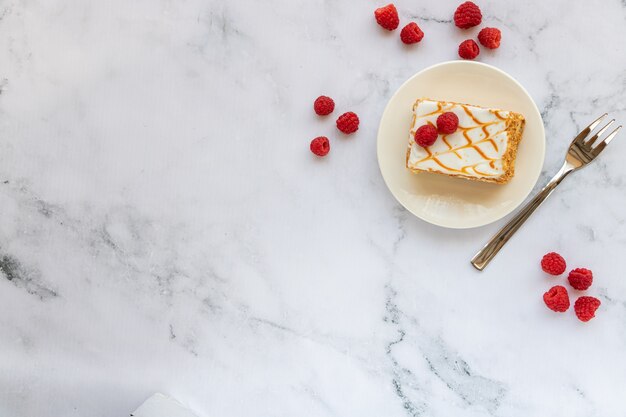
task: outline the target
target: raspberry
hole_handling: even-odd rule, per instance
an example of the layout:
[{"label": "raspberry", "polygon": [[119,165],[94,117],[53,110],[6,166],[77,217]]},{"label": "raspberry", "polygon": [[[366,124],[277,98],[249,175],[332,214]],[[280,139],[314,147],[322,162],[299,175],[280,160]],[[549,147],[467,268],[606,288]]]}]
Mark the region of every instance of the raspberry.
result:
[{"label": "raspberry", "polygon": [[399,25],[399,20],[398,13],[396,8],[393,4],[389,4],[385,6],[377,9],[376,9],[374,13],[377,23],[382,27],[387,30],[391,31],[396,29]]},{"label": "raspberry", "polygon": [[601,304],[601,301],[594,297],[586,296],[581,296],[576,300],[574,304],[574,308],[576,315],[581,321],[586,322],[590,320],[595,317],[595,313]]},{"label": "raspberry", "polygon": [[478,46],[474,40],[469,39],[464,41],[460,44],[458,49],[458,53],[461,58],[470,60],[476,58],[479,54],[480,50]]},{"label": "raspberry", "polygon": [[423,32],[416,23],[412,22],[404,27],[401,31],[400,37],[403,43],[408,44],[412,44],[420,42],[424,36]]},{"label": "raspberry", "polygon": [[356,132],[359,127],[359,118],[355,113],[351,112],[347,112],[341,115],[340,115],[336,122],[337,128],[342,132],[346,134],[350,134]]},{"label": "raspberry", "polygon": [[426,124],[418,128],[415,134],[415,141],[419,146],[426,147],[430,146],[435,143],[438,136],[437,130],[434,126],[430,124]]},{"label": "raspberry", "polygon": [[476,26],[480,24],[482,20],[482,15],[479,7],[474,3],[470,1],[467,1],[459,5],[454,14],[454,21],[456,26],[463,29],[467,29]]},{"label": "raspberry", "polygon": [[568,278],[570,285],[574,288],[578,290],[587,290],[591,285],[593,280],[593,276],[592,271],[584,268],[576,268],[569,273]]},{"label": "raspberry", "polygon": [[501,33],[499,29],[486,27],[481,30],[478,35],[478,39],[481,44],[485,47],[491,49],[497,49],[500,45],[501,37]]},{"label": "raspberry", "polygon": [[319,96],[314,103],[314,109],[316,114],[323,116],[330,114],[334,111],[335,104],[332,98],[325,96]]},{"label": "raspberry", "polygon": [[569,296],[565,287],[558,285],[553,287],[543,295],[543,299],[547,307],[552,310],[556,312],[565,312],[569,308],[570,304]]},{"label": "raspberry", "polygon": [[319,136],[312,140],[310,144],[310,150],[316,155],[322,157],[328,154],[330,150],[330,146],[328,138],[323,136]]},{"label": "raspberry", "polygon": [[566,268],[566,263],[563,257],[557,253],[551,252],[543,256],[541,263],[542,270],[547,273],[553,275],[560,275],[565,272]]},{"label": "raspberry", "polygon": [[459,122],[458,116],[452,112],[445,112],[439,116],[436,121],[438,132],[444,134],[452,134],[457,130]]}]

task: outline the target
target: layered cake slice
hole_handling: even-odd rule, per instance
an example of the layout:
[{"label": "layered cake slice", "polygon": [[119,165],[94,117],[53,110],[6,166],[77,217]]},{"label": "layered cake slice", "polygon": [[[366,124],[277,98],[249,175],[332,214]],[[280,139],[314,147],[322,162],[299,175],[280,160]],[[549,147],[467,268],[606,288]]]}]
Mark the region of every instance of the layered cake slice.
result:
[{"label": "layered cake slice", "polygon": [[[521,139],[525,121],[524,116],[515,112],[450,102],[438,101],[427,99],[418,99],[413,106],[413,119],[410,131],[408,149],[406,155],[406,167],[414,173],[430,172],[468,179],[501,184],[507,183],[513,176],[518,145]],[[419,127],[430,124],[436,127],[436,119],[445,112],[452,112],[457,116],[459,121],[457,130],[450,134],[440,134],[432,145],[423,148],[415,142],[415,133]]]}]

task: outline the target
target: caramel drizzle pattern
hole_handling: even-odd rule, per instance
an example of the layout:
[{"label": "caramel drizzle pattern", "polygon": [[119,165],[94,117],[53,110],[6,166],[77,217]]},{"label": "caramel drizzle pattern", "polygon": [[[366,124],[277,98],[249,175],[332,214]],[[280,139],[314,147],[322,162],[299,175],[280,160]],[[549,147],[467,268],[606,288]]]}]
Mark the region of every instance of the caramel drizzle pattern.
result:
[{"label": "caramel drizzle pattern", "polygon": [[[424,148],[429,155],[417,162],[418,164],[428,160],[432,160],[444,169],[454,172],[457,172],[468,175],[470,169],[480,175],[489,176],[490,174],[479,171],[476,167],[484,162],[481,162],[473,165],[463,166],[460,170],[447,166],[440,161],[438,156],[449,153],[454,153],[460,160],[462,158],[458,151],[463,149],[472,148],[484,159],[489,161],[489,166],[495,169],[495,164],[496,158],[489,158],[477,145],[487,142],[491,143],[495,151],[498,152],[498,146],[491,137],[496,136],[506,130],[499,131],[492,135],[488,134],[488,127],[501,122],[497,121],[493,122],[480,122],[474,115],[465,105],[458,104],[464,111],[478,126],[468,127],[459,126],[458,129],[463,130],[463,136],[468,142],[463,146],[455,148],[447,141],[447,135],[443,135],[442,139],[448,148],[448,151],[438,153],[435,157],[429,148]],[[476,142],[472,142],[467,132],[480,127],[486,138]],[[436,115],[443,112],[443,108],[440,102],[437,102],[437,108],[435,111],[425,114],[419,117],[426,117]],[[507,120],[507,118],[503,117],[498,110],[491,111],[499,120]],[[413,116],[412,126],[415,126],[416,114],[414,111]],[[415,133],[411,131],[413,137]],[[415,110],[416,106],[412,109]]]}]

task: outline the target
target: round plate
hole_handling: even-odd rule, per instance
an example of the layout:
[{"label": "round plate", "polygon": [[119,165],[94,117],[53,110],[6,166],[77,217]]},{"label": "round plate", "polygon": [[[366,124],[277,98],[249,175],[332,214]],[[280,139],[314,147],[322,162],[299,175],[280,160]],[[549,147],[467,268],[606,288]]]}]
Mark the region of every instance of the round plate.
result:
[{"label": "round plate", "polygon": [[[423,70],[406,81],[391,98],[384,112],[380,123],[377,142],[378,163],[383,177],[393,196],[409,211],[418,217],[433,224],[450,228],[471,228],[485,225],[502,218],[521,204],[531,191],[538,179],[543,165],[545,152],[545,131],[539,110],[526,90],[514,79],[504,72],[487,64],[463,61],[452,61],[436,65]],[[405,159],[412,116],[412,106],[416,99],[423,97],[445,101],[451,101],[518,112],[525,116],[526,124],[516,158],[515,177],[507,184],[501,185],[467,180],[428,173],[413,174],[405,167]]]}]

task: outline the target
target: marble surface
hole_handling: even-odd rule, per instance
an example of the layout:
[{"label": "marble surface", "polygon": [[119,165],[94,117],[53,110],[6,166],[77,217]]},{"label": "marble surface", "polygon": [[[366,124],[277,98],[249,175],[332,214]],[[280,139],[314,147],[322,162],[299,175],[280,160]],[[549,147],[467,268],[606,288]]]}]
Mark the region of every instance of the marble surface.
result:
[{"label": "marble surface", "polygon": [[[432,64],[456,58],[457,43],[478,31],[460,32],[450,23],[456,1],[397,2],[402,22],[417,21],[426,34],[423,43],[411,49],[377,27],[371,13],[381,3],[331,0],[298,1],[154,0],[125,1],[1,0],[0,11],[0,416],[124,416],[156,390],[174,396],[202,416],[623,416],[626,412],[626,266],[623,255],[626,249],[626,137],[619,137],[602,158],[564,183],[483,274],[472,269],[468,260],[502,223],[473,230],[444,230],[415,219],[397,204],[387,190],[377,167],[375,147],[377,125],[388,98],[407,77]],[[604,110],[626,122],[626,5],[623,0],[505,2],[480,0],[485,24],[503,29],[503,46],[478,58],[513,74],[529,91],[546,119],[547,149],[542,184],[557,170],[571,136]],[[538,268],[538,259],[550,249],[563,253],[572,265],[593,268],[597,281],[588,293],[603,300],[597,319],[584,325],[570,311],[559,316],[544,307],[540,295],[561,278],[547,278]],[[331,118],[319,120],[310,105],[320,93],[335,97],[338,113],[352,109],[361,116],[361,129],[351,137],[338,136]],[[332,154],[320,161],[308,152],[308,141],[319,134],[332,137]]]}]

